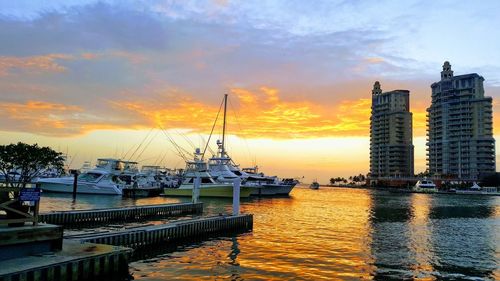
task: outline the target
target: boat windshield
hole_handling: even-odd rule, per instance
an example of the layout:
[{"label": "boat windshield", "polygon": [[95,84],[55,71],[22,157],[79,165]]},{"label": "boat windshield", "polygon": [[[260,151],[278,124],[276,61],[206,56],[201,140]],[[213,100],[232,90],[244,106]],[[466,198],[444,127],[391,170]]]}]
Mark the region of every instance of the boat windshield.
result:
[{"label": "boat windshield", "polygon": [[107,160],[102,159],[98,159],[96,166],[100,168],[105,168],[109,163],[109,161]]},{"label": "boat windshield", "polygon": [[97,173],[89,172],[91,173],[87,173],[81,174],[78,178],[78,180],[84,181],[91,182],[97,181],[102,175],[103,174]]},{"label": "boat windshield", "polygon": [[123,165],[123,169],[131,171],[138,171],[138,163],[134,162],[121,162],[121,165]]},{"label": "boat windshield", "polygon": [[188,162],[186,168],[187,171],[206,171],[207,169],[207,163],[203,162]]}]

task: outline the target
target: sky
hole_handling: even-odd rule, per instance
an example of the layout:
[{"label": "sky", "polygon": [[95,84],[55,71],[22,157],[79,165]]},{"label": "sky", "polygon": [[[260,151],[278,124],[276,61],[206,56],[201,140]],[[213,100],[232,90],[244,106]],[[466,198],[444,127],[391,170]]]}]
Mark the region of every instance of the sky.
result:
[{"label": "sky", "polygon": [[[0,144],[20,141],[50,146],[69,155],[71,166],[77,168],[85,161],[93,161],[99,157],[117,157],[139,161],[143,164],[160,164],[180,168],[185,164],[180,154],[186,155],[198,147],[205,148],[224,94],[229,94],[227,117],[229,154],[243,167],[257,165],[267,174],[285,177],[304,177],[305,182],[315,179],[325,182],[331,177],[365,174],[369,171],[369,123],[371,90],[375,81],[380,81],[383,90],[409,89],[413,116],[416,172],[425,171],[425,110],[430,104],[430,84],[439,80],[443,61],[450,61],[455,74],[477,73],[485,78],[485,92],[494,99],[494,132],[498,133],[500,110],[500,36],[498,36],[500,1],[298,1],[165,0],[161,1],[14,1],[0,0]],[[221,120],[219,116],[209,146],[215,150],[215,140],[221,137]]]}]

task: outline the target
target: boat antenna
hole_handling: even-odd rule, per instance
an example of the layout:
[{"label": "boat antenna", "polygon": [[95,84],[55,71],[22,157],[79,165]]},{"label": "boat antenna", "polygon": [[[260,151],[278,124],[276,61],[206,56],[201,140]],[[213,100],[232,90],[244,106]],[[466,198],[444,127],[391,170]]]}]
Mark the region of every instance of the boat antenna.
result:
[{"label": "boat antenna", "polygon": [[227,100],[228,94],[225,94],[224,97],[224,107],[223,124],[222,140],[221,149],[221,157],[224,157],[225,153],[225,140],[226,122],[227,102]]},{"label": "boat antenna", "polygon": [[204,158],[204,156],[208,147],[212,135],[216,124],[223,104],[224,100],[220,104],[218,112],[216,116],[216,118],[212,127],[209,137],[202,154],[201,159],[202,161]]}]

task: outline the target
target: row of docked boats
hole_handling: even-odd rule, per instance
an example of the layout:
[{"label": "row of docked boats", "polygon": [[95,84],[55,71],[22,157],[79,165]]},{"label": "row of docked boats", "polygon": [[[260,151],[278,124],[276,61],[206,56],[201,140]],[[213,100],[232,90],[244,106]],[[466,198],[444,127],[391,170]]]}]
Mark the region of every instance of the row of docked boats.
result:
[{"label": "row of docked boats", "polygon": [[[186,162],[186,169],[176,170],[163,169],[158,166],[144,166],[139,171],[138,163],[109,158],[98,159],[95,167],[83,172],[77,176],[77,193],[88,194],[120,195],[132,191],[158,191],[168,196],[192,196],[195,181],[199,178],[200,197],[233,197],[233,184],[235,180],[239,179],[241,183],[240,188],[240,197],[247,197],[251,195],[262,196],[271,196],[276,195],[287,196],[299,181],[292,179],[280,179],[275,176],[267,176],[258,172],[256,168],[240,169],[227,154],[210,158],[208,162],[204,161],[200,156],[199,149],[195,154],[194,159]],[[51,192],[73,193],[74,176],[62,176],[64,177],[41,178],[36,180],[37,185],[44,191]]]}]

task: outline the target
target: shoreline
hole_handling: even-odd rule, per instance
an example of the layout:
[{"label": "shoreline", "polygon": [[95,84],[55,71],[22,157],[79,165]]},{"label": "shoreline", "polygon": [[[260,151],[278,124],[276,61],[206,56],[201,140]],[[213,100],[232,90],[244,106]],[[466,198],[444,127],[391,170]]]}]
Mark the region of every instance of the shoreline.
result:
[{"label": "shoreline", "polygon": [[375,190],[388,191],[391,193],[411,193],[428,194],[432,194],[455,195],[468,195],[491,196],[500,196],[500,192],[492,193],[484,192],[468,191],[464,191],[452,192],[446,191],[428,192],[416,191],[409,189],[404,188],[382,187],[357,186],[332,185],[320,185],[320,187],[330,187],[341,188],[358,189]]}]

